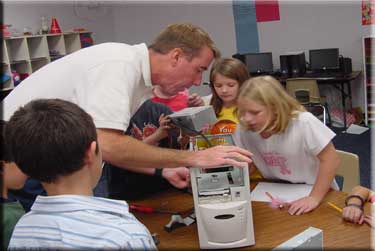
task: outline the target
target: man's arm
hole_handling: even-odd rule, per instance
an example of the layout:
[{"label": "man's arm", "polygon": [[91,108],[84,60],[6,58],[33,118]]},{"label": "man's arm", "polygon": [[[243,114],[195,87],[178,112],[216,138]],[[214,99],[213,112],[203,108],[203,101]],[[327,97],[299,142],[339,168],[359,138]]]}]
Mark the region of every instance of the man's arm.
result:
[{"label": "man's arm", "polygon": [[103,160],[114,165],[122,168],[127,167],[146,167],[150,168],[167,167],[178,167],[182,166],[191,167],[191,166],[198,167],[207,168],[225,165],[241,165],[241,162],[252,162],[250,158],[251,153],[241,148],[233,146],[217,146],[201,151],[195,152],[160,148],[148,145],[140,141],[129,136],[124,135],[122,131],[109,129],[97,129],[98,135],[98,141],[102,151],[103,156]]}]

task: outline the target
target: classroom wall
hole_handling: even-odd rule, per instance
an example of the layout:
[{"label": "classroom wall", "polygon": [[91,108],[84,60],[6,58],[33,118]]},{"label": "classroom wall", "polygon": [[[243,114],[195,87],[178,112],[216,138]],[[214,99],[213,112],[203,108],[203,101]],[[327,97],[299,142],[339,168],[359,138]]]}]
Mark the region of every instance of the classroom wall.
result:
[{"label": "classroom wall", "polygon": [[[229,1],[214,4],[207,2],[190,4],[178,2],[158,4],[152,3],[141,3],[125,5],[121,4],[114,9],[114,18],[115,40],[132,44],[133,43],[145,42],[149,45],[159,32],[163,28],[167,25],[174,22],[191,22],[204,28],[210,35],[220,49],[223,56],[230,56],[236,52],[236,46],[234,24],[232,10],[232,3]],[[209,87],[205,86],[197,87],[191,87],[191,92],[197,92],[202,95],[206,95],[210,93]],[[209,80],[207,71],[204,76],[204,82]]]},{"label": "classroom wall", "polygon": [[[352,59],[353,70],[363,70],[362,45],[362,36],[370,34],[371,26],[361,26],[361,1],[337,1],[317,2],[309,1],[287,2],[280,2],[280,21],[258,23],[260,51],[272,51],[273,55],[274,67],[279,69],[279,55],[291,51],[305,51],[307,61],[309,60],[308,53],[308,49],[331,48],[339,48],[340,53],[344,56]],[[358,106],[364,108],[364,98],[363,79],[362,76],[352,83],[353,102],[353,106]],[[340,107],[341,103],[341,99],[337,97],[338,91],[330,86],[319,86],[322,91],[328,98],[328,102],[334,107]]]},{"label": "classroom wall", "polygon": [[[84,27],[94,33],[95,43],[110,41],[131,43],[130,44],[142,42],[150,43],[162,28],[169,23],[176,22],[189,21],[201,26],[208,31],[222,52],[223,56],[229,57],[236,52],[236,46],[232,2],[228,1],[194,1],[193,3],[185,1],[163,1],[155,3],[154,1],[111,1],[107,2],[89,1],[75,1],[63,2],[59,1],[37,2],[27,2],[15,3],[11,1],[4,1],[4,23],[9,23],[21,31],[27,26],[36,30],[40,25],[40,17],[45,14],[49,17],[56,16],[61,27],[65,30],[75,27]],[[260,51],[272,51],[275,69],[279,68],[279,55],[286,52],[304,50],[308,59],[307,49],[337,47],[344,56],[351,57],[354,70],[362,70],[362,36],[370,34],[371,26],[361,26],[361,1],[316,1],[279,1],[281,20],[277,21],[258,23]],[[352,84],[353,98],[353,105],[363,107],[364,91],[361,78]],[[341,102],[337,90],[330,88],[323,88],[323,94],[327,93],[329,97],[329,102],[339,107]],[[192,90],[204,95],[210,92],[207,86],[202,87],[193,87]],[[204,81],[208,80],[207,72],[204,77]]]},{"label": "classroom wall", "polygon": [[[308,49],[338,47],[344,56],[352,58],[353,70],[362,70],[362,36],[370,34],[370,26],[361,26],[361,1],[279,1],[281,20],[277,21],[258,23],[259,41],[260,51],[271,51],[273,54],[274,68],[279,69],[279,55],[292,51],[305,51],[308,60]],[[232,5],[231,1],[210,1],[203,3],[185,4],[180,1],[159,4],[151,3],[140,3],[122,4],[114,9],[114,22],[115,40],[131,43],[136,43],[140,41],[150,42],[163,26],[171,22],[184,21],[189,21],[201,26],[208,31],[222,52],[223,56],[229,57],[236,52],[235,32]],[[361,77],[352,83],[353,101],[353,106],[359,106],[364,108],[364,91]],[[334,107],[341,107],[339,91],[331,87],[322,87],[322,94],[328,95],[328,102]],[[209,91],[207,87],[192,87],[193,91],[197,91],[202,94],[207,94]],[[208,80],[207,73],[204,80]]]},{"label": "classroom wall", "polygon": [[80,28],[82,27],[89,31],[93,32],[94,43],[100,43],[112,40],[114,32],[113,25],[112,6],[103,3],[92,1],[85,3],[74,1],[7,1],[3,1],[3,24],[11,24],[10,31],[15,30],[22,33],[25,27],[31,28],[32,32],[35,33],[41,28],[41,16],[47,16],[50,23],[53,16],[56,17],[62,31],[68,31],[74,28]]}]

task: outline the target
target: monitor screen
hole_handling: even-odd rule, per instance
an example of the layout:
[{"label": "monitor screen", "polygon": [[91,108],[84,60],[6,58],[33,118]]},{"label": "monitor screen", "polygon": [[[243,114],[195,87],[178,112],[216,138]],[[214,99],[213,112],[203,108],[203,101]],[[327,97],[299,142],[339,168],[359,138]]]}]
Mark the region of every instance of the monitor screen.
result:
[{"label": "monitor screen", "polygon": [[339,49],[337,48],[331,48],[329,49],[323,49],[309,50],[310,68],[314,71],[319,70],[323,70],[338,69],[339,67]]},{"label": "monitor screen", "polygon": [[272,52],[266,52],[264,53],[251,53],[245,54],[245,58],[246,64],[250,73],[269,73],[273,72]]}]

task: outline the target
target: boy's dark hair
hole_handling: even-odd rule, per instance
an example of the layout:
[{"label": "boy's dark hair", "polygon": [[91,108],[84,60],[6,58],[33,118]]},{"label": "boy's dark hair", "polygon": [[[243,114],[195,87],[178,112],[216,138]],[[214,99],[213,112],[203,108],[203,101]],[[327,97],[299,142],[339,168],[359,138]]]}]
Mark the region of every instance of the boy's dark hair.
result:
[{"label": "boy's dark hair", "polygon": [[78,106],[70,102],[59,99],[39,99],[30,102],[16,111],[7,123],[5,136],[12,159],[24,173],[31,177],[47,183],[53,182],[60,176],[66,176],[80,169],[84,164],[84,160],[85,154],[92,141],[97,141],[97,136],[96,129],[91,116]]}]

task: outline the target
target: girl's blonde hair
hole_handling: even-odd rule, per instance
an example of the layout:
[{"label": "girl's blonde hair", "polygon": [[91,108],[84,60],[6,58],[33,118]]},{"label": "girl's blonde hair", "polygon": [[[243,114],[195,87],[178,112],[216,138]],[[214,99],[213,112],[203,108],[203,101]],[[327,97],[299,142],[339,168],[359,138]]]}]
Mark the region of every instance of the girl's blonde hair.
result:
[{"label": "girl's blonde hair", "polygon": [[213,107],[217,117],[219,116],[223,106],[223,102],[216,92],[214,86],[215,79],[217,74],[219,74],[230,79],[232,79],[238,82],[240,88],[243,83],[246,80],[250,77],[247,68],[244,63],[239,60],[232,58],[221,58],[216,60],[211,68],[210,75],[210,85],[212,96],[210,103]]},{"label": "girl's blonde hair", "polygon": [[[249,78],[241,87],[239,94],[238,99],[249,99],[265,107],[273,114],[273,118],[266,123],[260,132],[267,131],[275,134],[279,133],[283,133],[286,129],[290,120],[296,117],[299,112],[306,111],[304,107],[293,97],[289,95],[279,81],[270,76],[258,76],[260,77]],[[243,110],[245,110],[238,107],[239,110],[237,115],[241,125],[245,128],[247,128],[246,124],[243,123],[241,119]]]}]

